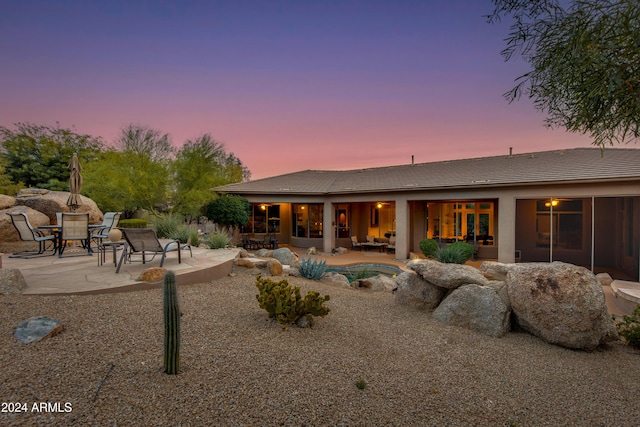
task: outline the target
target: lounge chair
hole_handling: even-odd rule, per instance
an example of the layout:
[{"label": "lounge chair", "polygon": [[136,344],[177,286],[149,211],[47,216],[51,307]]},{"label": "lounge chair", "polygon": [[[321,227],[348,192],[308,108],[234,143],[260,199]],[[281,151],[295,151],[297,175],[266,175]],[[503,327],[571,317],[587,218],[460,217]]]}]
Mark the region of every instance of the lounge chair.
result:
[{"label": "lounge chair", "polygon": [[63,212],[61,218],[61,231],[59,245],[58,256],[62,257],[64,251],[69,243],[75,241],[80,241],[82,245],[87,251],[87,255],[91,255],[93,252],[90,245],[91,237],[89,230],[89,213],[73,213]]},{"label": "lounge chair", "polygon": [[364,245],[360,242],[358,240],[357,236],[351,236],[351,241],[352,249],[353,251],[356,247],[357,248],[362,251],[362,245]]},{"label": "lounge chair", "polygon": [[156,233],[153,229],[147,228],[125,228],[120,229],[126,242],[125,250],[122,253],[116,271],[118,273],[126,257],[130,262],[133,254],[142,254],[142,263],[145,264],[147,260],[147,254],[152,254],[150,261],[154,259],[157,254],[161,254],[160,266],[162,268],[167,252],[178,251],[178,263],[181,263],[181,249],[188,249],[191,253],[191,246],[180,244],[179,240],[158,240]]},{"label": "lounge chair", "polygon": [[[17,252],[9,256],[11,258],[26,258],[43,255],[51,248],[52,252],[53,253],[45,255],[54,255],[57,248],[56,239],[56,235],[46,235],[42,230],[34,229],[30,224],[26,214],[18,212],[8,213],[11,218],[12,222],[18,233],[21,240],[38,242],[39,247],[37,251],[25,251]],[[47,248],[48,241],[52,243],[51,247]]]}]

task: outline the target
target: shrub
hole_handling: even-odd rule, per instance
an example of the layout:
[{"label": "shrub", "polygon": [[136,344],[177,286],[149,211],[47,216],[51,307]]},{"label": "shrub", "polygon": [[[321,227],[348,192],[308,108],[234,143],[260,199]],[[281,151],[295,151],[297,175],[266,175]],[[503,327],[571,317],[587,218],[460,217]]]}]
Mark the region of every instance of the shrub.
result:
[{"label": "shrub", "polygon": [[330,299],[329,295],[322,297],[315,291],[311,291],[302,299],[299,287],[291,287],[285,279],[275,282],[258,274],[256,278],[256,283],[259,293],[256,297],[261,308],[267,311],[269,318],[274,318],[277,322],[285,324],[294,324],[304,316],[311,326],[313,324],[313,316],[325,317],[331,310],[322,304]]},{"label": "shrub", "polygon": [[438,243],[436,240],[432,239],[424,239],[419,244],[421,252],[428,258],[434,258],[438,249]]},{"label": "shrub", "polygon": [[200,243],[200,239],[199,236],[198,231],[194,230],[189,231],[189,236],[188,243],[193,247],[199,247]]},{"label": "shrub", "polygon": [[348,269],[348,273],[345,275],[350,283],[357,280],[361,279],[365,279],[379,275],[379,273],[368,267],[363,267],[352,271]]},{"label": "shrub", "polygon": [[439,262],[443,263],[447,263],[464,264],[467,260],[466,253],[459,247],[451,245],[444,248],[437,249],[436,253],[436,257]]},{"label": "shrub", "polygon": [[228,233],[224,231],[217,233],[210,233],[207,237],[205,242],[207,246],[211,249],[222,249],[228,247],[231,243],[231,239]]},{"label": "shrub", "polygon": [[[169,238],[176,239],[175,235],[178,233],[178,229],[184,224],[182,218],[176,215],[168,214],[164,215],[161,215],[153,219],[153,225],[159,238]],[[182,243],[186,243],[186,240]]]},{"label": "shrub", "polygon": [[119,220],[117,229],[118,228],[146,228],[147,226],[147,220],[145,219],[136,218],[132,219],[123,219]]},{"label": "shrub", "polygon": [[638,305],[630,316],[623,316],[623,321],[616,324],[616,328],[618,332],[625,340],[628,344],[634,347],[640,347],[640,305]]},{"label": "shrub", "polygon": [[459,241],[451,244],[450,247],[453,247],[458,248],[464,253],[466,257],[465,261],[466,261],[472,258],[474,253],[474,249],[473,246],[466,242]]},{"label": "shrub", "polygon": [[190,238],[191,230],[188,226],[184,224],[180,224],[174,232],[170,235],[169,234],[169,238],[176,240],[183,244],[189,243],[188,242]]},{"label": "shrub", "polygon": [[301,264],[299,270],[301,275],[306,278],[314,280],[318,280],[325,274],[326,270],[326,261],[321,262],[317,259],[312,262],[310,257],[306,259],[303,257],[301,260]]}]

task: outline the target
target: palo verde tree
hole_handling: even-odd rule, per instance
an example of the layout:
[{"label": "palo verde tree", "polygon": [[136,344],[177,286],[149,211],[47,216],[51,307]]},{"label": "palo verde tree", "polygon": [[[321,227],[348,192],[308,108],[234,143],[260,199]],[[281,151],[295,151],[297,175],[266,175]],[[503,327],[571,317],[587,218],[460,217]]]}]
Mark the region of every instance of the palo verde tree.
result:
[{"label": "palo verde tree", "polygon": [[232,231],[237,226],[246,225],[249,219],[250,211],[250,205],[247,199],[237,195],[231,195],[225,194],[219,196],[214,200],[208,203],[205,208],[205,216],[212,221]]},{"label": "palo verde tree", "polygon": [[568,131],[592,135],[594,145],[604,148],[615,143],[637,142],[640,135],[640,3],[636,0],[494,0],[494,12],[487,17],[490,23],[498,21],[503,17],[514,19],[502,54],[507,61],[518,55],[529,64],[531,70],[516,79],[517,85],[504,95],[510,101],[520,98],[523,94],[531,98],[536,108],[545,113],[547,126],[565,127]]},{"label": "palo verde tree", "polygon": [[81,163],[88,162],[98,158],[105,146],[100,138],[84,134],[79,134],[70,129],[62,128],[59,124],[55,127],[25,123],[16,123],[14,131],[4,127],[0,127],[0,143],[2,147],[0,154],[4,162],[5,173],[14,185],[20,186],[33,187],[55,190],[68,190],[69,171],[68,166],[74,152],[78,154]]},{"label": "palo verde tree", "polygon": [[242,181],[244,176],[248,177],[248,173],[242,163],[230,154],[226,154],[224,144],[216,141],[207,133],[195,139],[186,141],[182,148],[177,153],[173,166],[175,182],[174,202],[172,211],[187,216],[195,217],[202,214],[204,206],[216,197],[211,190],[214,187]]},{"label": "palo verde tree", "polygon": [[122,129],[117,137],[115,142],[117,150],[111,150],[103,155],[98,161],[84,168],[86,192],[91,197],[104,209],[108,207],[120,207],[116,210],[133,211],[140,209],[146,209],[156,214],[158,210],[168,210],[166,204],[169,197],[172,178],[170,172],[170,167],[174,150],[168,134],[163,134],[157,130],[142,126],[130,124]]}]

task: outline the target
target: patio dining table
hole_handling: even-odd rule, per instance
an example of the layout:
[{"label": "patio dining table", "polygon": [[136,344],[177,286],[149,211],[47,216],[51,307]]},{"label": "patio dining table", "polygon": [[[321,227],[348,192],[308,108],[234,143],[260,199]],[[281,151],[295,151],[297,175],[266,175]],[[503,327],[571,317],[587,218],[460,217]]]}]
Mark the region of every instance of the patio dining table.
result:
[{"label": "patio dining table", "polygon": [[[63,230],[61,225],[54,224],[50,225],[43,225],[36,227],[39,229],[48,231],[51,234],[55,236],[54,243],[54,254],[59,253],[62,247],[62,232]],[[91,230],[96,229],[101,227],[101,224],[89,224],[89,236],[91,236]],[[93,251],[91,247],[91,240],[89,237],[87,247],[88,252],[90,255]]]}]

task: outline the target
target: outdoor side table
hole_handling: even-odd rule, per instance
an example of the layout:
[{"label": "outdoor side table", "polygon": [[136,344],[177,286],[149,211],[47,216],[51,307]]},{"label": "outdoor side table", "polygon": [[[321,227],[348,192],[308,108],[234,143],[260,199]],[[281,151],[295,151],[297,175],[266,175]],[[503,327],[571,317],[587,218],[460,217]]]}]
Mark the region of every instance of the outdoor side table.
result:
[{"label": "outdoor side table", "polygon": [[112,248],[113,258],[113,263],[115,267],[117,264],[117,252],[119,248],[125,244],[124,240],[121,241],[113,242],[110,241],[104,242],[100,245],[100,253],[98,259],[98,265],[102,265],[105,261],[106,253],[108,247]]}]

